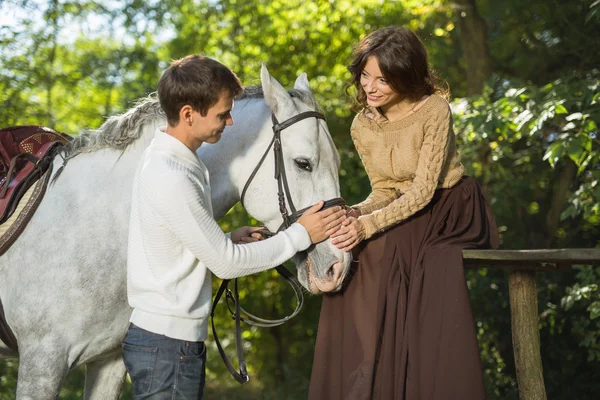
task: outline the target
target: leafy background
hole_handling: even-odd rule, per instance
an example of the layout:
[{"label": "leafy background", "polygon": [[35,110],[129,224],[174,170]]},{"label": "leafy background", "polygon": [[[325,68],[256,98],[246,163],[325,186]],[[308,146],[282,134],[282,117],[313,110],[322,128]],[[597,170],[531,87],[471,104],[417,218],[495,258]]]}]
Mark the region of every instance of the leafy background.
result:
[{"label": "leafy background", "polygon": [[[191,53],[205,53],[230,66],[246,85],[259,83],[260,61],[266,62],[272,74],[289,88],[300,72],[307,72],[313,89],[327,115],[329,127],[342,159],[340,172],[342,194],[350,204],[362,200],[369,192],[369,183],[348,135],[353,113],[346,87],[352,45],[373,29],[390,25],[407,25],[422,37],[436,72],[448,82],[452,94],[455,129],[467,173],[481,182],[500,226],[503,249],[600,247],[600,140],[597,126],[600,121],[600,0],[505,0],[501,2],[489,0],[326,0],[311,1],[289,0],[124,0],[80,1],[0,0],[0,126],[39,123],[74,135],[86,127],[98,127],[106,117],[127,110],[134,100],[154,91],[159,77],[170,61]],[[600,267],[577,266],[571,271],[538,274],[539,320],[544,377],[549,399],[593,399],[600,390]],[[309,297],[301,315],[284,326],[272,329],[246,329],[244,335],[251,382],[241,387],[228,374],[210,338],[206,399],[304,399],[307,395],[321,297]],[[511,344],[507,278],[505,271],[489,269],[468,270],[467,274],[490,399],[518,399]],[[293,294],[270,272],[243,279],[243,302],[260,315],[284,315],[293,309]],[[0,361],[0,399],[13,399],[15,394],[18,361]],[[62,400],[82,398],[83,369],[73,370],[61,395]],[[225,230],[253,222],[238,205],[220,223]],[[233,344],[232,320],[224,312],[216,317],[225,342]],[[132,398],[129,383],[121,397]]]}]

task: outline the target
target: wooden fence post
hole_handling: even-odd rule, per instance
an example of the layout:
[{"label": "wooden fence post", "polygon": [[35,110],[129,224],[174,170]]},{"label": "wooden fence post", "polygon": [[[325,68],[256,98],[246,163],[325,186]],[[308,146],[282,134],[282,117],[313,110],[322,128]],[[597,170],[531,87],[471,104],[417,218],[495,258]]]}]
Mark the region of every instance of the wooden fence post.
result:
[{"label": "wooden fence post", "polygon": [[509,272],[509,288],[513,347],[515,360],[517,380],[520,400],[547,400],[544,384],[541,358],[538,319],[538,306],[536,284],[536,271],[515,270]]},{"label": "wooden fence post", "polygon": [[537,293],[536,288],[536,271],[543,271],[550,272],[560,270],[568,270],[573,264],[594,265],[600,265],[600,248],[582,249],[543,249],[521,250],[463,250],[463,259],[467,268],[500,268],[509,270],[509,290],[513,346],[519,395],[521,400],[547,400],[544,384],[539,340]]}]

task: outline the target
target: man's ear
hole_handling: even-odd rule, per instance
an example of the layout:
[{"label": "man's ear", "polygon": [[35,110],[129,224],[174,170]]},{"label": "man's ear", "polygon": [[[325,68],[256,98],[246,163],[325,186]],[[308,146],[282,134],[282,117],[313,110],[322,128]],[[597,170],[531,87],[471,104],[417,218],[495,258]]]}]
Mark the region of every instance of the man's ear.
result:
[{"label": "man's ear", "polygon": [[193,110],[191,106],[189,105],[184,105],[180,110],[179,114],[180,120],[180,122],[182,122],[188,125],[191,125],[193,121]]}]

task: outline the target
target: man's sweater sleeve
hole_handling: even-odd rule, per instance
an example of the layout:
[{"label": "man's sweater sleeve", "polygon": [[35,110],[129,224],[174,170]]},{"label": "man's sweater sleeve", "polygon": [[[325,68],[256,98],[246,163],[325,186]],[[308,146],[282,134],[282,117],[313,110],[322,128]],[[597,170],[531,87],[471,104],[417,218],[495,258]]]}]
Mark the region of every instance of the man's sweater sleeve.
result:
[{"label": "man's sweater sleeve", "polygon": [[388,205],[398,197],[398,193],[386,184],[386,179],[379,175],[373,165],[371,151],[363,145],[359,137],[359,133],[353,126],[351,129],[351,134],[355,147],[364,166],[370,181],[372,191],[365,200],[351,207],[360,211],[361,215],[365,215],[382,208]]},{"label": "man's sweater sleeve", "polygon": [[360,216],[359,220],[365,228],[366,239],[384,230],[411,216],[425,207],[431,200],[437,187],[443,167],[448,157],[449,137],[454,132],[451,128],[451,114],[449,105],[429,117],[424,127],[424,139],[420,152],[415,177],[411,186],[404,194],[383,208],[366,215]]},{"label": "man's sweater sleeve", "polygon": [[210,270],[220,279],[229,279],[252,274],[277,266],[289,259],[298,252],[306,249],[312,244],[307,231],[302,225],[296,223],[273,237],[262,241],[246,244],[234,244],[223,232],[208,209],[202,187],[189,176],[180,173],[175,175],[170,174],[155,178],[151,184],[161,188],[159,192],[154,191],[156,212],[161,220],[156,222],[163,224]]}]

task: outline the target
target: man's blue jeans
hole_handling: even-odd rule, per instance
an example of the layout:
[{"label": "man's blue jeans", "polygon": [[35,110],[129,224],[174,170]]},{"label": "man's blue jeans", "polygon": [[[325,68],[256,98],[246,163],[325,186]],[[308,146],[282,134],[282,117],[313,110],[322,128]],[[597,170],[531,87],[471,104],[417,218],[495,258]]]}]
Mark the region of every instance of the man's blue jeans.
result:
[{"label": "man's blue jeans", "polygon": [[201,399],[205,381],[206,348],[204,342],[192,342],[175,339],[147,331],[131,323],[122,345],[124,362],[132,382],[134,399],[150,399],[155,400],[178,399],[193,400]]}]

